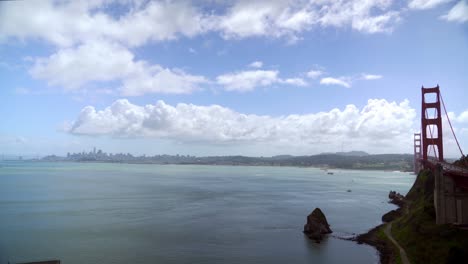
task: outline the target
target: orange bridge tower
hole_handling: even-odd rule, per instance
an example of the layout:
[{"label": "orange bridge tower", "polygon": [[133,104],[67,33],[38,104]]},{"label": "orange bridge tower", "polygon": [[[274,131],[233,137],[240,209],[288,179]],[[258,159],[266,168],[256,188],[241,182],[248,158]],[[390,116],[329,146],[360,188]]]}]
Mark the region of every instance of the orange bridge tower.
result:
[{"label": "orange bridge tower", "polygon": [[[438,84],[435,88],[426,88],[422,87],[422,105],[421,120],[422,128],[421,126],[422,134],[422,149],[423,160],[427,161],[430,147],[432,147],[434,154],[439,161],[443,161],[443,153],[442,124],[441,119],[442,117],[440,105],[440,92]],[[429,117],[429,114],[431,111],[435,113],[435,117]],[[435,101],[430,101],[430,99],[434,99],[435,94]]]}]

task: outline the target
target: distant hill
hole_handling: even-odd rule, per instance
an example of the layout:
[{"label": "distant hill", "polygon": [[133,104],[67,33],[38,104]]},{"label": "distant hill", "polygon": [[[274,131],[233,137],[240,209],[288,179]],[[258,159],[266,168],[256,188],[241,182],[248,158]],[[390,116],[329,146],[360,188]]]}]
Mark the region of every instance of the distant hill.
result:
[{"label": "distant hill", "polygon": [[369,153],[362,151],[350,151],[348,152],[344,152],[328,153],[321,153],[321,155],[325,155],[334,154],[342,156],[355,156],[359,157],[362,156],[366,156],[370,155]]},{"label": "distant hill", "polygon": [[386,154],[372,155],[362,151],[358,151],[331,153],[325,153],[316,155],[304,156],[281,155],[268,157],[226,156],[216,156],[200,157],[185,155],[166,155],[144,156],[134,156],[130,154],[109,154],[100,151],[96,153],[78,153],[68,154],[67,157],[59,157],[54,155],[48,156],[42,159],[44,161],[64,161],[87,162],[106,162],[156,164],[189,164],[212,165],[236,165],[259,166],[290,166],[313,167],[330,168],[353,169],[395,170],[404,171],[413,171],[413,155],[407,154]]}]

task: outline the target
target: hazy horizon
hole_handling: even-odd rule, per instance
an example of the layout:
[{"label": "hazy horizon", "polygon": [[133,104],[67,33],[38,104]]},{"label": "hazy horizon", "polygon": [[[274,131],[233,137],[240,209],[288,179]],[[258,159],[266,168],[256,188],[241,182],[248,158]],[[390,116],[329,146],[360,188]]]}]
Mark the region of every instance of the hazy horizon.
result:
[{"label": "hazy horizon", "polygon": [[[255,157],[253,158],[262,157],[267,158],[271,157],[282,156],[304,156],[327,155],[336,155],[347,154],[355,152],[363,152],[367,155],[413,155],[413,153],[369,153],[367,152],[354,150],[341,152],[324,152],[314,153],[303,155],[294,155],[286,153],[268,156],[252,156],[244,155],[240,153],[228,155],[195,155],[187,153],[178,153],[174,154],[160,153],[151,154],[143,153],[117,152],[107,152],[104,150],[100,150],[104,153],[108,155],[123,154],[129,154],[135,157],[147,156],[149,157],[161,155],[177,156],[175,155],[184,156],[200,157],[219,156],[236,156]],[[84,150],[80,152],[69,152],[61,154],[55,153],[50,153],[45,155],[33,154],[25,154],[17,153],[19,154],[4,153],[0,153],[0,157],[7,158],[18,158],[20,157],[25,159],[28,158],[32,159],[37,158],[41,158],[49,156],[67,157],[67,154],[80,154],[84,152],[86,154],[93,154],[93,149],[89,150]],[[453,157],[447,157],[450,159]],[[98,149],[95,150],[98,151]]]}]

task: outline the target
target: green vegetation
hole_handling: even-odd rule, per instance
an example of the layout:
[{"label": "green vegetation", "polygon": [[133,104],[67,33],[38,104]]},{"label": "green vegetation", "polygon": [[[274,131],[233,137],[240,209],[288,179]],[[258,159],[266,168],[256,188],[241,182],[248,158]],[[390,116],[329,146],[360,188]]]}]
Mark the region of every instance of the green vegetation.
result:
[{"label": "green vegetation", "polygon": [[385,225],[383,225],[378,229],[377,233],[377,237],[382,240],[387,240],[387,237],[384,232]]},{"label": "green vegetation", "polygon": [[433,263],[435,264],[450,263],[468,263],[468,230],[464,230],[448,225],[436,225],[435,220],[435,210],[433,200],[434,177],[430,171],[422,171],[418,176],[413,186],[407,195],[406,200],[408,208],[406,214],[393,222],[392,235],[405,250],[412,264],[422,263],[427,264]]},{"label": "green vegetation", "polygon": [[377,234],[378,239],[382,240],[383,241],[392,248],[393,252],[393,259],[394,263],[399,264],[403,263],[401,261],[401,259],[399,249],[394,245],[386,235],[384,231],[384,230],[386,227],[386,225],[383,225],[378,229]]},{"label": "green vegetation", "polygon": [[468,168],[468,156],[462,156],[460,159],[455,161],[454,164],[455,165],[460,166],[458,167],[463,167]]},{"label": "green vegetation", "polygon": [[354,240],[360,244],[366,244],[370,245],[374,247],[378,250],[380,258],[380,263],[385,264],[401,263],[401,260],[399,256],[399,251],[398,249],[385,234],[384,229],[386,228],[386,224],[382,224],[370,230],[366,233],[359,235]]}]

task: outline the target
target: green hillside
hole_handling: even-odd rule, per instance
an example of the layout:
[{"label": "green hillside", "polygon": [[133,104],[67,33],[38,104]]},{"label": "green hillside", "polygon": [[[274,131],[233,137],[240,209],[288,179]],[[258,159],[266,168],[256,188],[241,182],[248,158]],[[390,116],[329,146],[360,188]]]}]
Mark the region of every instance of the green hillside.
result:
[{"label": "green hillside", "polygon": [[410,259],[411,263],[416,264],[444,264],[442,263],[464,264],[468,263],[468,229],[462,229],[449,225],[436,225],[435,220],[435,210],[433,200],[434,177],[430,171],[422,171],[418,176],[413,186],[406,196],[406,213],[401,217],[394,221],[392,230],[392,234],[401,246],[404,247]]}]

